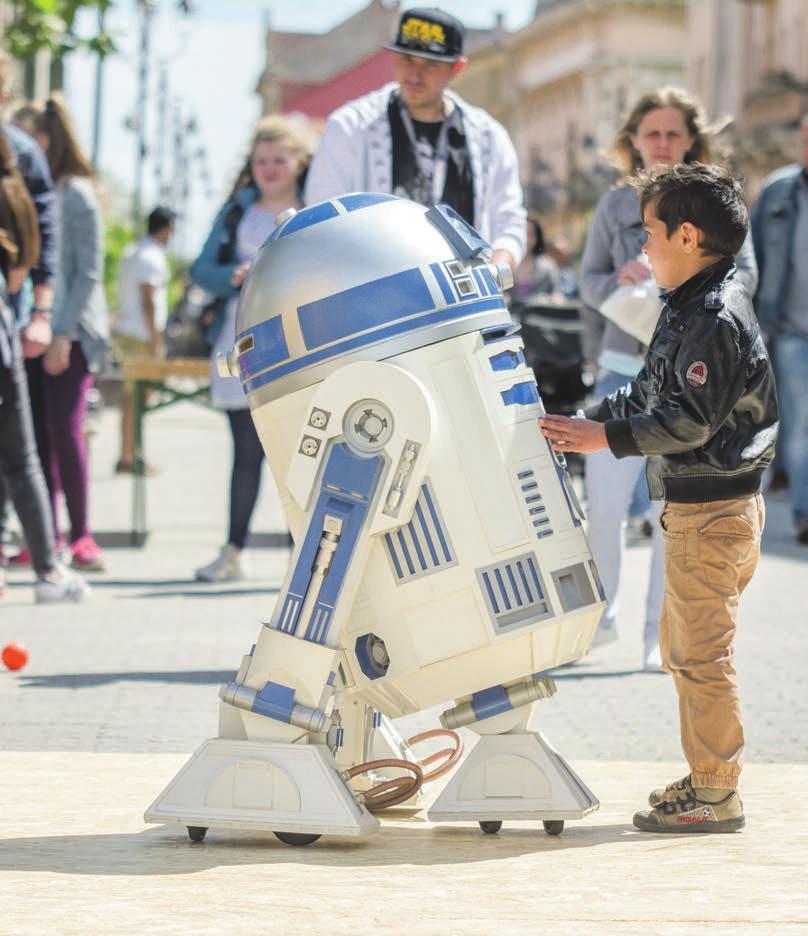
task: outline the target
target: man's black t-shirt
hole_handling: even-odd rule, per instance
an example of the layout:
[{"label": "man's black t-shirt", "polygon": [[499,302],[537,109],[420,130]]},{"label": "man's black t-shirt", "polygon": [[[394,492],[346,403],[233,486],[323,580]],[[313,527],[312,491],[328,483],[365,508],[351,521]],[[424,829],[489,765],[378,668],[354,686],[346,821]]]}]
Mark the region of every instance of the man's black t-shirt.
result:
[{"label": "man's black t-shirt", "polygon": [[[392,193],[430,207],[434,202],[432,192],[437,148],[444,121],[426,122],[411,119],[418,154],[413,153],[411,141],[399,109],[404,106],[393,97],[388,108],[393,145],[392,174]],[[474,201],[473,182],[465,135],[457,111],[445,119],[451,121],[447,131],[448,154],[444,189],[440,201],[449,205],[470,224],[474,224]]]}]

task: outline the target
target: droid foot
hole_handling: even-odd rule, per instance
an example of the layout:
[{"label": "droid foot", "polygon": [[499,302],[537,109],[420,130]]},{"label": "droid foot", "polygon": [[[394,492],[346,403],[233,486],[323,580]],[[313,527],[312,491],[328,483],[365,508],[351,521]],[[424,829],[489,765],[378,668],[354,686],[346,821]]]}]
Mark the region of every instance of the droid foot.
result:
[{"label": "droid foot", "polygon": [[517,819],[540,819],[549,834],[560,834],[564,819],[579,819],[598,808],[598,801],[564,760],[538,732],[514,732],[495,735],[483,735],[429,811],[428,818],[432,821],[447,821],[478,820],[482,828],[492,822]]},{"label": "droid foot", "polygon": [[331,752],[325,745],[214,739],[203,744],[144,814],[146,822],[177,823],[186,826],[192,841],[201,841],[209,826],[271,832],[288,844],[307,844],[325,833],[355,836],[365,836],[377,830],[380,823],[359,804],[342,779]]}]

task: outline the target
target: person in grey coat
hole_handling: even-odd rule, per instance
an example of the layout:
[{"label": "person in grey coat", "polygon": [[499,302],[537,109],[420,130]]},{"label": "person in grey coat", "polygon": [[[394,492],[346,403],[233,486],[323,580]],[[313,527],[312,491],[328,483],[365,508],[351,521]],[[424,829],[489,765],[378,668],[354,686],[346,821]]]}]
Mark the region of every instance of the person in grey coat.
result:
[{"label": "person in grey coat", "polygon": [[88,519],[88,454],[83,428],[88,396],[95,374],[102,369],[109,346],[109,327],[103,283],[103,234],[100,210],[93,186],[91,165],[79,148],[69,115],[61,102],[51,97],[35,121],[36,138],[46,153],[54,180],[60,209],[61,239],[60,261],[54,292],[52,325],[53,337],[44,359],[46,420],[51,451],[54,526],[58,516],[55,501],[59,491],[63,490],[71,527],[69,540],[73,566],[89,570],[99,570],[105,567],[100,550],[89,530]]},{"label": "person in grey coat", "polygon": [[[667,86],[639,98],[617,135],[613,151],[624,178],[599,200],[587,237],[580,269],[580,291],[585,304],[598,313],[620,287],[633,287],[637,295],[645,291],[651,302],[659,304],[658,291],[641,251],[645,237],[637,192],[630,183],[636,172],[658,165],[711,161],[710,138],[701,104],[684,90]],[[594,643],[604,644],[617,639],[618,593],[622,557],[623,531],[633,496],[646,463],[643,457],[614,458],[607,451],[585,456],[590,545],[601,576],[608,601]],[[593,396],[602,399],[630,381],[640,371],[647,346],[601,314],[599,321],[598,375]],[[660,669],[658,627],[663,595],[663,542],[658,520],[661,502],[651,502],[646,495],[647,515],[652,522],[652,554],[644,624],[644,669]],[[757,270],[750,237],[736,259],[739,280],[752,295],[757,285]]]}]

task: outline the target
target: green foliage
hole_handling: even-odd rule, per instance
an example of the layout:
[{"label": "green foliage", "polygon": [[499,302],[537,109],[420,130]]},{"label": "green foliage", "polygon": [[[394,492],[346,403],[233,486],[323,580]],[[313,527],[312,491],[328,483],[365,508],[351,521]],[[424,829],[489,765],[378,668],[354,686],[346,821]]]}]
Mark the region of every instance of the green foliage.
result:
[{"label": "green foliage", "polygon": [[180,259],[173,254],[169,254],[168,258],[169,262],[170,278],[168,290],[168,304],[169,310],[173,309],[175,304],[181,299],[188,285],[189,281],[188,272],[189,266],[188,262]]},{"label": "green foliage", "polygon": [[78,48],[88,49],[103,57],[117,51],[112,37],[104,31],[89,38],[80,38],[73,35],[74,20],[80,8],[94,8],[103,13],[113,5],[114,0],[12,0],[12,18],[5,31],[5,43],[10,55],[20,59],[26,59],[47,48],[57,59]]},{"label": "green foliage", "polygon": [[119,286],[118,282],[121,258],[127,245],[135,239],[135,233],[131,226],[120,221],[108,224],[106,232],[104,278],[104,284],[109,310],[113,320],[117,313],[119,305]]}]

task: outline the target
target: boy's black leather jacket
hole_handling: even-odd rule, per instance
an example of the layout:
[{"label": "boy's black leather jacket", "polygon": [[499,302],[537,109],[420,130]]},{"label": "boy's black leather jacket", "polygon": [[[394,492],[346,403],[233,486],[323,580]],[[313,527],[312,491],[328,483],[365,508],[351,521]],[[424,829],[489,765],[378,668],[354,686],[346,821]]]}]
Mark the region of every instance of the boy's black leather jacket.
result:
[{"label": "boy's black leather jacket", "polygon": [[637,377],[620,390],[586,411],[586,417],[604,423],[608,444],[615,457],[648,456],[646,472],[651,498],[679,502],[698,503],[739,497],[759,491],[762,473],[773,457],[778,425],[778,410],[773,373],[748,293],[736,280],[734,262],[728,258],[709,266],[667,295],[642,369]]}]

